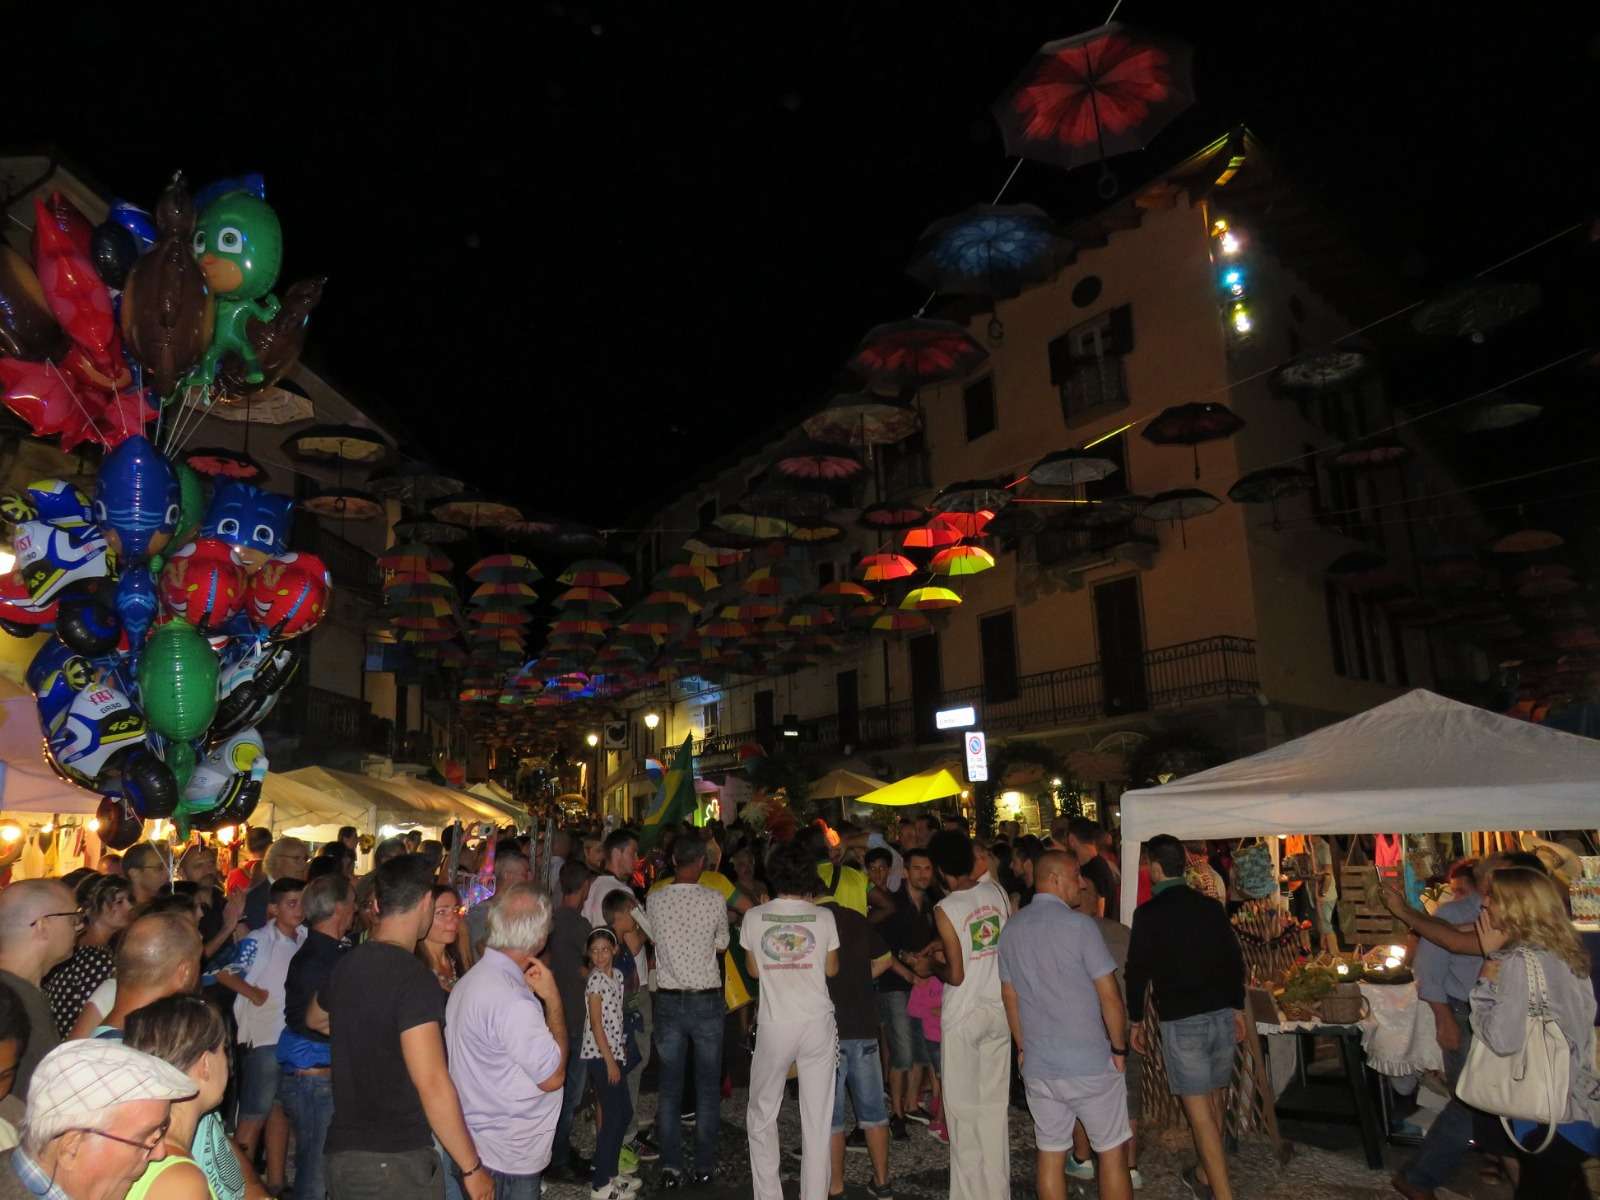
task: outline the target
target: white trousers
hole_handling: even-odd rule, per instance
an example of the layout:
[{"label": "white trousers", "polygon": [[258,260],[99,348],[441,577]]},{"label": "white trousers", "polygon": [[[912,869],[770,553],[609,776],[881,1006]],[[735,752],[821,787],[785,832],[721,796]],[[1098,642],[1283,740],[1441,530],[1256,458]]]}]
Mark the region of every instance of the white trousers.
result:
[{"label": "white trousers", "polygon": [[950,1139],[951,1168],[950,1200],[1008,1200],[1010,1195],[1008,1106],[1011,1040],[1003,1007],[984,1005],[955,1022],[943,1021],[942,1068],[944,1114]]},{"label": "white trousers", "polygon": [[785,1084],[791,1063],[797,1067],[802,1136],[800,1200],[827,1200],[831,1170],[830,1144],[838,1054],[836,1023],[831,1016],[825,1020],[798,1024],[760,1023],[751,1066],[747,1113],[747,1128],[754,1200],[784,1200],[779,1171],[778,1118],[784,1096]]}]

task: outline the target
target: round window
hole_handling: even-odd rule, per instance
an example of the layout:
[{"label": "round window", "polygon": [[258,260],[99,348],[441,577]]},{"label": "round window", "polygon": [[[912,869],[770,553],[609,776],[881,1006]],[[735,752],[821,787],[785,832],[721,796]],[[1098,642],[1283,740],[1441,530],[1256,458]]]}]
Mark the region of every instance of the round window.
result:
[{"label": "round window", "polygon": [[1071,293],[1071,300],[1075,307],[1085,308],[1093,304],[1100,297],[1102,290],[1102,280],[1097,276],[1091,275],[1083,278],[1075,284]]}]

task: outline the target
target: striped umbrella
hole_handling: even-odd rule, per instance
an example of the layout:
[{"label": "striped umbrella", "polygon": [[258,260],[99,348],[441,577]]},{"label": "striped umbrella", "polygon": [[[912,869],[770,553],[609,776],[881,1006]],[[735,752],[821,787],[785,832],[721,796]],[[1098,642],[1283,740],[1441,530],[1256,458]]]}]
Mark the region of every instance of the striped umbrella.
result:
[{"label": "striped umbrella", "polygon": [[799,605],[789,614],[785,622],[788,629],[795,630],[812,630],[834,625],[837,619],[828,609],[817,605]]},{"label": "striped umbrella", "polygon": [[536,603],[538,598],[533,588],[524,583],[483,583],[472,592],[470,599],[473,604],[486,609],[517,609]]},{"label": "striped umbrella", "polygon": [[478,626],[518,626],[531,623],[532,617],[525,612],[505,611],[492,611],[474,610],[469,613],[469,621]]},{"label": "striped umbrella", "polygon": [[703,595],[697,596],[684,591],[669,589],[659,589],[646,594],[643,604],[680,609],[691,614],[699,612],[703,607]]},{"label": "striped umbrella", "polygon": [[591,612],[609,611],[621,607],[621,602],[609,591],[599,586],[576,586],[569,589],[556,597],[555,604],[561,608],[581,607]]},{"label": "striped umbrella", "polygon": [[896,553],[880,553],[864,557],[858,565],[858,570],[862,579],[868,582],[883,582],[905,578],[915,573],[916,568],[910,560]]},{"label": "striped umbrella", "polygon": [[922,612],[898,610],[885,610],[874,617],[869,626],[871,631],[882,633],[905,633],[922,632],[932,627],[929,620]]},{"label": "striped umbrella", "polygon": [[618,564],[606,560],[586,559],[574,563],[558,577],[560,582],[570,587],[610,588],[626,585],[631,579],[629,572]]},{"label": "striped umbrella", "polygon": [[377,557],[378,566],[385,571],[420,573],[449,571],[452,564],[448,557],[434,548],[422,543],[413,542],[398,544]]},{"label": "striped umbrella", "polygon": [[517,583],[532,584],[542,578],[542,574],[534,563],[525,556],[513,554],[497,554],[480,559],[468,569],[468,577],[478,583]]},{"label": "striped umbrella", "polygon": [[400,599],[430,596],[453,598],[456,594],[455,585],[441,573],[430,572],[405,572],[392,575],[385,581],[383,590],[386,599]]},{"label": "striped umbrella", "polygon": [[931,568],[934,573],[952,577],[960,577],[978,574],[995,566],[994,558],[986,549],[972,545],[955,545],[941,551],[932,558]]}]

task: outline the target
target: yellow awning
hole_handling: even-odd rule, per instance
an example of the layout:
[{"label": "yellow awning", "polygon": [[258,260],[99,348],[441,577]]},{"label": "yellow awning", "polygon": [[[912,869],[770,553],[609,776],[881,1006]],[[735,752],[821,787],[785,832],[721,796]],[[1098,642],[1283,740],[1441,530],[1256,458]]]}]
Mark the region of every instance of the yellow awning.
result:
[{"label": "yellow awning", "polygon": [[908,806],[929,803],[962,793],[965,785],[948,768],[938,767],[912,775],[856,797],[859,803],[892,806]]}]

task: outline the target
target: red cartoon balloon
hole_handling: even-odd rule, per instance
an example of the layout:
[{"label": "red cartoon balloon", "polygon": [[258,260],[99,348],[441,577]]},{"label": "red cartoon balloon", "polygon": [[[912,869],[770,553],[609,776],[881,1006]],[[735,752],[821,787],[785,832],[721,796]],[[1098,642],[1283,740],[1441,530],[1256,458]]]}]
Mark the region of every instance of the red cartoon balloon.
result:
[{"label": "red cartoon balloon", "polygon": [[290,552],[269,560],[251,579],[248,592],[247,614],[252,622],[270,638],[287,639],[309,632],[319,624],[325,615],[332,584],[328,570],[320,559],[311,554]]},{"label": "red cartoon balloon", "polygon": [[36,214],[42,219],[48,219],[52,228],[68,239],[75,250],[86,257],[92,257],[92,223],[73,202],[58,191],[52,191],[47,199],[40,199],[36,206]]},{"label": "red cartoon balloon", "polygon": [[35,199],[34,267],[51,312],[72,340],[87,352],[99,369],[110,376],[122,365],[111,358],[115,340],[115,326],[110,295],[94,268],[85,240],[81,249],[69,227],[65,229],[43,199]]},{"label": "red cartoon balloon", "polygon": [[243,571],[232,559],[230,547],[216,539],[199,539],[182,547],[168,559],[161,573],[161,598],[166,611],[191,623],[203,634],[216,630],[240,611],[246,600],[246,579]]},{"label": "red cartoon balloon", "polygon": [[46,437],[62,433],[76,413],[72,388],[61,371],[52,364],[0,357],[0,382],[6,407],[27,423],[36,435]]}]

